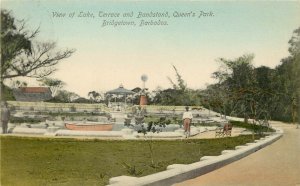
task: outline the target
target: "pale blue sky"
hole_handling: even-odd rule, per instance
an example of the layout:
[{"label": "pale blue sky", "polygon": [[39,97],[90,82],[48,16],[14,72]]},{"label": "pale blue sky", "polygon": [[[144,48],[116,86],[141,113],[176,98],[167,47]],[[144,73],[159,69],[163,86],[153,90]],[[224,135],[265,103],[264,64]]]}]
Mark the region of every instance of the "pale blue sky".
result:
[{"label": "pale blue sky", "polygon": [[[57,41],[59,48],[76,48],[76,52],[72,57],[62,62],[59,66],[59,71],[51,76],[59,78],[67,83],[67,89],[74,91],[85,97],[90,90],[107,90],[115,88],[121,83],[126,87],[130,89],[141,85],[140,77],[144,72],[150,77],[146,85],[152,90],[158,86],[165,88],[170,87],[167,76],[175,78],[171,65],[176,65],[190,88],[203,88],[205,84],[213,82],[210,76],[218,67],[217,58],[235,58],[247,53],[255,53],[254,66],[264,65],[274,67],[280,63],[280,59],[287,56],[288,41],[293,31],[300,26],[300,1],[267,1],[263,2],[253,1],[244,2],[234,1],[217,1],[213,2],[197,1],[179,1],[175,2],[161,1],[152,2],[146,1],[142,2],[92,1],[28,1],[13,1],[3,0],[2,7],[12,11],[13,15],[19,19],[27,19],[30,27],[35,28],[39,25],[41,31],[38,39]],[[74,19],[56,18],[51,17],[54,11],[68,13],[72,12],[89,11],[97,14],[98,11],[118,12],[122,13],[134,11],[133,13],[155,11],[161,12],[168,11],[171,18],[167,19],[169,26],[143,27],[101,27],[102,19],[98,18],[92,19],[78,18]],[[172,18],[173,11],[186,12],[213,11],[214,17],[197,19],[193,18]],[[140,19],[132,19],[139,23]]]}]

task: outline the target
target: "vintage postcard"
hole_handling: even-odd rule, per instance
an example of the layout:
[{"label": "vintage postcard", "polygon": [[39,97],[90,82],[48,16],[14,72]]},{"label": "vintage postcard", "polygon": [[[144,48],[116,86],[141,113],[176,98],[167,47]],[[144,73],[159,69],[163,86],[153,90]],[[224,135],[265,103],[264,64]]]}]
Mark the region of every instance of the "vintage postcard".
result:
[{"label": "vintage postcard", "polygon": [[[300,185],[299,174],[299,137],[300,74],[300,1],[110,1],[86,0],[1,0],[1,185],[219,185]],[[250,149],[225,160],[225,153],[229,157],[234,149],[240,149],[247,144]],[[203,168],[203,161],[210,161],[212,156],[219,159],[216,164],[209,164],[208,168]],[[236,164],[225,165],[241,158]],[[269,151],[258,150],[263,146]],[[261,139],[261,145],[254,144]],[[223,167],[216,172],[215,167]],[[285,146],[283,140],[289,141]],[[288,148],[292,144],[294,149]]]}]

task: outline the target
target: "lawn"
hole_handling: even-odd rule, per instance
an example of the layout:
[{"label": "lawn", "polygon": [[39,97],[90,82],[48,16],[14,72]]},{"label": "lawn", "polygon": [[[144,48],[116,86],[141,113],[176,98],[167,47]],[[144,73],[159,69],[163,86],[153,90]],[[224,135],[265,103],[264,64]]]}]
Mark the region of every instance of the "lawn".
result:
[{"label": "lawn", "polygon": [[233,149],[235,146],[244,144],[253,141],[252,135],[226,138],[210,139],[167,140],[152,140],[154,151],[153,158],[155,162],[152,165],[148,142],[143,140],[107,140],[85,139],[57,138],[39,138],[25,137],[1,136],[1,186],[12,185],[31,185],[107,185],[109,178],[123,175],[142,176],[165,170],[168,165],[173,164],[187,164],[199,161],[200,157],[205,156],[219,155],[223,149]]},{"label": "lawn", "polygon": [[249,123],[245,123],[240,121],[232,121],[234,120],[230,121],[234,128],[235,127],[239,127],[247,129],[251,131],[254,131],[255,133],[270,132],[275,132],[275,130],[266,126],[257,125]]}]

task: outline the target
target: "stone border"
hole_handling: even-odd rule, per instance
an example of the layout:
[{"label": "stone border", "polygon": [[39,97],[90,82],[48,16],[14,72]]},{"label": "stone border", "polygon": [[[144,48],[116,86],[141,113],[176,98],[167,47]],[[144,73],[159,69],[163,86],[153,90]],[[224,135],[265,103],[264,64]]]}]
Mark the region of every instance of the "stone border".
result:
[{"label": "stone border", "polygon": [[[185,137],[184,130],[182,129],[178,129],[173,132],[161,132],[157,133],[149,132],[145,135],[141,133],[139,133],[133,130],[134,129],[125,128],[119,131],[87,131],[71,130],[63,129],[54,125],[46,128],[44,125],[39,125],[40,128],[31,128],[25,124],[23,124],[20,126],[9,127],[9,132],[13,134],[28,134],[46,136],[57,136],[64,137],[62,136],[76,137],[104,137],[111,138],[117,137],[123,139],[142,139],[146,137],[146,138],[161,139],[180,139]],[[195,127],[191,127],[191,131],[190,136],[194,136],[202,132],[209,130],[210,129],[205,128],[205,130],[201,130]]]},{"label": "stone border", "polygon": [[255,140],[255,143],[248,143],[242,146],[236,146],[234,150],[224,150],[221,155],[217,156],[205,156],[201,158],[199,162],[194,163],[186,165],[184,164],[177,164],[169,165],[166,171],[161,172],[146,176],[137,178],[138,177],[122,176],[110,178],[109,182],[110,186],[124,186],[122,185],[131,186],[138,186],[147,185],[152,186],[171,185],[177,183],[200,176],[207,173],[222,167],[233,162],[245,157],[271,144],[277,140],[283,135],[283,129],[273,128],[277,131],[275,133],[259,140]]}]

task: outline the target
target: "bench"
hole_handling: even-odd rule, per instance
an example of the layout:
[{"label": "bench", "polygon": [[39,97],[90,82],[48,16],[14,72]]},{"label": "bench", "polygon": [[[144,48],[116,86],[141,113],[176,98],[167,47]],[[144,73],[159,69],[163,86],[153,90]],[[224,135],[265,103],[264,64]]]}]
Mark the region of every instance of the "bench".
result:
[{"label": "bench", "polygon": [[232,126],[232,124],[226,124],[222,127],[220,127],[216,129],[215,137],[218,137],[231,136]]},{"label": "bench", "polygon": [[268,127],[270,127],[270,125],[268,121],[269,120],[264,119],[266,120],[258,120],[258,125]]}]

